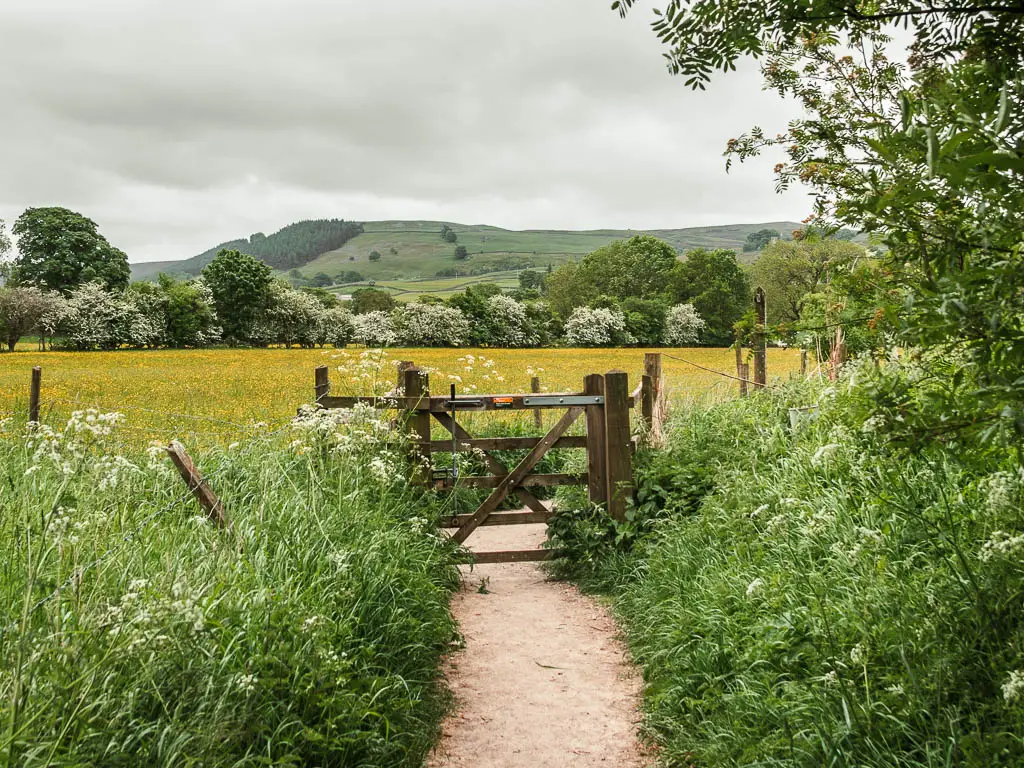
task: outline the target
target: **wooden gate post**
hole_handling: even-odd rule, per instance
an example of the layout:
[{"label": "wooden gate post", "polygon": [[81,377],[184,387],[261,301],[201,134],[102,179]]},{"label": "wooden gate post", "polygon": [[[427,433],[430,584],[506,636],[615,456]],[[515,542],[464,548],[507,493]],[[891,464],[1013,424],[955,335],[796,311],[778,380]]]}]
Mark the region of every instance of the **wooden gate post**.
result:
[{"label": "wooden gate post", "polygon": [[[608,493],[606,469],[607,463],[604,406],[593,405],[586,407],[587,449],[588,483],[589,500],[594,504],[605,505],[608,499]],[[589,374],[584,379],[584,395],[604,396],[604,377],[599,374]]]},{"label": "wooden gate post", "polygon": [[330,390],[329,375],[329,370],[327,366],[318,366],[315,370],[315,385],[314,390],[315,398],[315,402],[320,403],[323,397],[327,396]]},{"label": "wooden gate post", "polygon": [[408,430],[414,433],[415,437],[410,447],[409,457],[411,466],[411,483],[429,485],[430,476],[429,465],[431,426],[429,410],[415,410],[429,404],[429,381],[428,374],[418,367],[413,366],[404,370],[404,390],[406,406],[405,413],[405,421]]},{"label": "wooden gate post", "polygon": [[646,440],[650,443],[655,425],[655,409],[654,386],[652,377],[646,373],[641,376],[640,401],[639,403]]},{"label": "wooden gate post", "polygon": [[632,493],[631,444],[629,406],[628,374],[624,371],[614,370],[604,375],[605,402],[606,464],[607,480],[608,510],[614,520],[625,521],[626,504]]},{"label": "wooden gate post", "polygon": [[806,378],[807,374],[808,356],[808,352],[806,348],[801,348],[800,352],[801,354],[800,358],[801,360],[801,376]]},{"label": "wooden gate post", "polygon": [[754,389],[763,389],[766,384],[766,301],[764,289],[758,287],[755,292],[754,297],[756,316],[756,322],[754,340]]},{"label": "wooden gate post", "polygon": [[404,388],[405,382],[405,372],[410,369],[416,367],[413,361],[399,361],[396,363],[397,373],[397,380],[395,394],[397,394]]},{"label": "wooden gate post", "polygon": [[41,382],[41,367],[37,366],[32,368],[31,377],[30,395],[29,406],[29,422],[38,424],[40,420],[40,404]]},{"label": "wooden gate post", "polygon": [[740,397],[747,397],[748,391],[749,365],[743,362],[742,347],[739,337],[734,345],[736,360],[736,375],[739,380],[739,393]]}]

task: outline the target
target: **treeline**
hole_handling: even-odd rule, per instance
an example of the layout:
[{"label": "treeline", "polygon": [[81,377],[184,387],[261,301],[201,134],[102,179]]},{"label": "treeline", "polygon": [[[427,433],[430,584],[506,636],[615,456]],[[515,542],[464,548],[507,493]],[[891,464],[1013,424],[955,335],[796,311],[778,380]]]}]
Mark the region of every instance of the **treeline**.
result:
[{"label": "treeline", "polygon": [[183,263],[184,271],[197,272],[213,259],[221,250],[236,250],[261,259],[275,269],[286,270],[307,264],[323,254],[340,248],[350,240],[363,233],[363,224],[339,219],[303,220],[286,226],[277,232],[268,236],[262,233],[255,233],[248,239],[235,240],[221,245]]}]

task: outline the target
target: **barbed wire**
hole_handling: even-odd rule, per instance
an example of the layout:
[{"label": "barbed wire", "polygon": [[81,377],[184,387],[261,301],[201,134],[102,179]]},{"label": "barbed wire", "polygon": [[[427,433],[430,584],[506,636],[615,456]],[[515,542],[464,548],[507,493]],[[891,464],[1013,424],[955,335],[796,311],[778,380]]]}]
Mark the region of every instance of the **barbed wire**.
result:
[{"label": "barbed wire", "polygon": [[713,374],[734,380],[739,381],[773,390],[782,391],[778,388],[767,384],[759,385],[752,380],[719,371],[679,357],[662,352],[662,356],[671,359],[679,361]]}]

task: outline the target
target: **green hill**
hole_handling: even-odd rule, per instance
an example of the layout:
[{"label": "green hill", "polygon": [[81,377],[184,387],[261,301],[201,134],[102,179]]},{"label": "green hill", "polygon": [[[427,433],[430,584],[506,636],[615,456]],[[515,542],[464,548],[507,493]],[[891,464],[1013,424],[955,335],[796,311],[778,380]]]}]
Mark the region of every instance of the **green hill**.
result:
[{"label": "green hill", "polygon": [[[223,247],[236,248],[260,257],[282,272],[295,267],[308,278],[322,271],[333,278],[350,271],[357,271],[368,281],[401,281],[465,277],[530,268],[541,269],[578,259],[606,243],[644,233],[658,237],[672,244],[680,254],[698,247],[735,249],[742,258],[753,258],[754,254],[742,254],[742,247],[747,234],[767,227],[787,233],[802,226],[794,222],[774,222],[675,229],[643,230],[594,230],[582,231],[536,230],[513,231],[491,226],[425,221],[379,221],[362,223],[360,232],[313,255],[308,249],[300,254],[275,253],[276,258],[268,258],[266,245],[259,242],[257,237],[225,243],[191,259],[179,262],[157,262],[132,265],[133,279],[151,279],[161,271],[195,275]],[[280,245],[280,235],[288,230],[291,239],[297,242],[324,242],[303,234],[318,222],[299,222],[263,240]],[[457,242],[446,242],[440,235],[445,224],[456,233]],[[454,254],[456,246],[465,246],[469,258],[456,261]],[[373,251],[381,255],[379,260],[370,261]],[[352,222],[344,222],[351,234]]]}]

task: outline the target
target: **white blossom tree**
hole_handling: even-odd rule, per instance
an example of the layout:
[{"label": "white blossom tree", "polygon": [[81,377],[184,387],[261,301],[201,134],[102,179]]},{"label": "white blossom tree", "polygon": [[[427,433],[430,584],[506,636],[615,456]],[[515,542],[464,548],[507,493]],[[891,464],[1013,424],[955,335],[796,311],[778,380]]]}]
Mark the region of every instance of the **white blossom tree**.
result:
[{"label": "white blossom tree", "polygon": [[38,328],[46,305],[46,294],[38,288],[28,286],[0,288],[0,335],[7,344],[10,351],[14,351],[16,345],[21,337]]},{"label": "white blossom tree", "polygon": [[635,340],[626,328],[624,315],[619,311],[606,308],[593,309],[585,307],[579,307],[574,310],[565,324],[565,341],[568,346],[587,347],[618,346],[632,344]]},{"label": "white blossom tree", "polygon": [[397,337],[404,344],[411,346],[461,346],[469,336],[469,324],[461,310],[441,304],[416,302],[403,305],[395,309],[392,314],[392,320]]},{"label": "white blossom tree", "polygon": [[353,337],[355,341],[368,347],[385,347],[392,346],[397,342],[398,338],[389,314],[381,309],[353,316]]},{"label": "white blossom tree", "polygon": [[502,347],[526,347],[538,345],[539,339],[531,324],[526,305],[509,296],[500,294],[490,297],[487,301],[487,323],[492,345]]},{"label": "white blossom tree", "polygon": [[674,305],[667,313],[663,341],[667,346],[684,346],[698,342],[702,331],[706,327],[706,323],[700,316],[692,303]]}]

